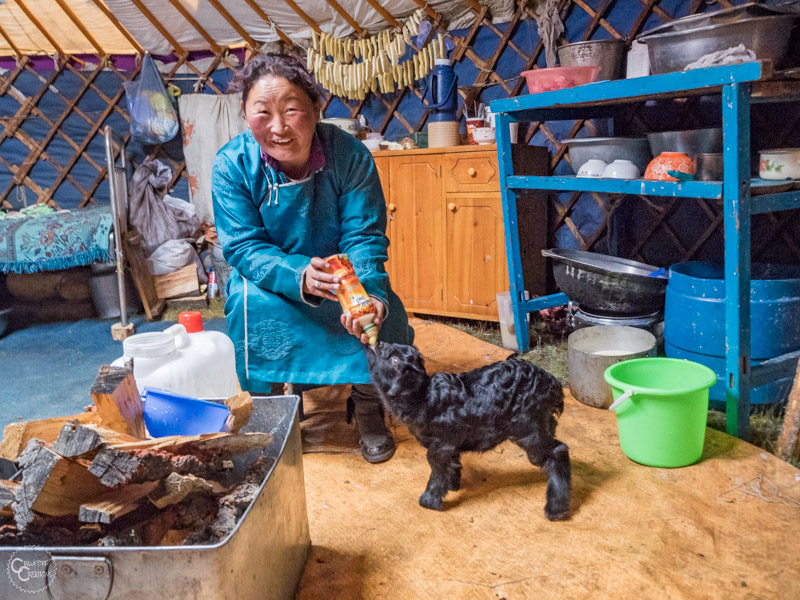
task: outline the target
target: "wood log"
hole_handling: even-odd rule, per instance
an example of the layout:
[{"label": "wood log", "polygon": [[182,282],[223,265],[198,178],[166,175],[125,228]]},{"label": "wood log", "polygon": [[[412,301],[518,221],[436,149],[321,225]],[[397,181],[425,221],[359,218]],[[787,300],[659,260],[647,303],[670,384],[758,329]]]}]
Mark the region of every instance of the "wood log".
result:
[{"label": "wood log", "polygon": [[787,461],[791,460],[796,461],[800,460],[800,362],[799,362],[792,388],[790,392],[785,412],[783,425],[777,442],[776,453],[780,458]]},{"label": "wood log", "polygon": [[158,486],[158,482],[146,482],[139,484],[131,485],[111,490],[89,503],[85,503],[80,506],[78,517],[81,522],[88,523],[95,523],[110,524],[120,517],[133,511],[143,504],[148,495]]},{"label": "wood log", "polygon": [[88,470],[88,462],[75,459],[64,458],[45,446],[44,442],[35,439],[30,441],[24,452],[20,455],[18,461],[23,470],[21,485],[15,491],[15,499],[11,506],[19,529],[23,530],[35,519],[35,513],[51,516],[76,515],[81,505],[100,496],[108,490]]},{"label": "wood log", "polygon": [[196,493],[202,493],[212,495],[220,494],[225,492],[226,488],[216,481],[211,481],[191,475],[182,475],[178,473],[172,473],[157,486],[159,487],[149,494],[149,499],[157,508],[162,509],[169,505],[178,503],[182,501],[190,495]]},{"label": "wood log", "polygon": [[128,435],[109,429],[90,424],[86,425],[80,425],[76,423],[69,423],[64,425],[57,440],[52,444],[51,449],[62,457],[75,458],[79,457],[92,458],[100,448],[107,445],[135,442],[139,441],[136,437]]},{"label": "wood log", "polygon": [[237,434],[227,433],[214,433],[191,436],[167,436],[153,439],[113,445],[115,449],[131,452],[136,451],[152,451],[157,450],[179,454],[212,452],[234,454],[245,452],[253,449],[267,447],[272,441],[272,434],[255,432]]},{"label": "wood log", "polygon": [[104,427],[142,439],[147,438],[143,415],[143,404],[133,376],[132,367],[112,367],[104,364],[100,369],[97,377],[91,389],[91,395],[100,417],[100,424]]},{"label": "wood log", "polygon": [[197,296],[199,291],[199,284],[196,265],[191,264],[172,272],[161,275],[154,276],[153,279],[157,297],[161,299],[165,299],[188,295],[193,296]]},{"label": "wood log", "polygon": [[96,411],[89,411],[75,415],[10,424],[5,427],[3,440],[0,444],[0,458],[16,461],[31,439],[39,439],[46,443],[52,443],[57,439],[64,425],[71,422],[79,424],[99,424],[100,418]]},{"label": "wood log", "polygon": [[15,498],[15,492],[22,484],[16,481],[0,480],[0,517],[5,517],[12,516],[13,512],[10,507]]},{"label": "wood log", "polygon": [[226,420],[226,427],[230,432],[235,434],[239,432],[241,428],[245,426],[249,421],[253,406],[252,398],[248,392],[242,392],[227,399],[225,403],[231,413]]},{"label": "wood log", "polygon": [[89,472],[96,476],[103,485],[113,488],[123,485],[164,479],[174,472],[181,474],[190,474],[204,477],[210,474],[225,475],[224,458],[216,455],[200,457],[195,455],[175,455],[165,452],[156,451],[138,452],[128,452],[106,446],[97,453],[89,468]]}]

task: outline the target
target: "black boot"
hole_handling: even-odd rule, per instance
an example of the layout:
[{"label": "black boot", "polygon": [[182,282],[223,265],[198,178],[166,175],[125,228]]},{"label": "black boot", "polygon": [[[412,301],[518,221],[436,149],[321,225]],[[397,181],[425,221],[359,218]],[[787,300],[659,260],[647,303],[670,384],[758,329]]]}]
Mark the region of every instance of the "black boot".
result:
[{"label": "black boot", "polygon": [[351,422],[352,417],[355,416],[356,424],[359,430],[361,454],[368,463],[378,463],[383,462],[391,458],[395,451],[395,443],[392,435],[385,424],[383,408],[378,400],[354,400],[350,396],[347,401],[347,422]]}]

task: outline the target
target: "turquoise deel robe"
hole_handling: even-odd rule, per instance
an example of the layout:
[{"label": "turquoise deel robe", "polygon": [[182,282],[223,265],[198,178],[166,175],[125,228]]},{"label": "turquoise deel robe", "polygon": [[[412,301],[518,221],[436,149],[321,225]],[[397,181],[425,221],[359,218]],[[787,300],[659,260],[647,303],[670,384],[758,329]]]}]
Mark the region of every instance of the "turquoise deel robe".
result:
[{"label": "turquoise deel robe", "polygon": [[348,254],[367,293],[383,301],[386,309],[378,339],[385,341],[412,344],[414,335],[401,301],[392,289],[383,265],[387,259],[386,208],[378,174],[371,154],[361,142],[330,124],[317,124],[317,129],[327,164],[301,181],[293,181],[263,161],[261,150],[249,130],[239,135],[217,152],[212,172],[212,194],[217,234],[222,244],[224,257],[232,267],[227,284],[226,314],[229,334],[235,345],[237,370],[242,389],[262,392],[271,381],[317,384],[369,383],[369,377],[364,346],[340,324],[341,307],[337,301],[301,295],[301,277],[312,256],[325,257],[339,253]]}]

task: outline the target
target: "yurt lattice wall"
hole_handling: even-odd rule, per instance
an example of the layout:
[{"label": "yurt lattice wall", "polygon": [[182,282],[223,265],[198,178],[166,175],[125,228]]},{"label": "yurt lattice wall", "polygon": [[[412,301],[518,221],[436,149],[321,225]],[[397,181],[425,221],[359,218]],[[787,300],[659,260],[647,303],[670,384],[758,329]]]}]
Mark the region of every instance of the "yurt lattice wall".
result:
[{"label": "yurt lattice wall", "polygon": [[[95,55],[69,55],[59,45],[58,32],[48,31],[29,9],[25,13],[31,25],[47,39],[57,58],[22,55],[2,27],[0,34],[17,56],[0,62],[9,69],[0,76],[0,206],[10,208],[39,201],[55,207],[76,208],[109,201],[102,135],[103,126],[109,125],[129,141],[129,121],[122,84],[137,77],[140,63],[130,56],[109,55],[85,27],[81,29],[96,51]],[[681,260],[722,257],[721,206],[707,200],[621,198],[600,194],[565,193],[551,196],[551,245],[614,253],[662,266]],[[446,31],[444,17],[422,0],[415,0],[432,24],[429,40],[441,32],[454,43],[451,55],[459,81],[460,117],[480,102],[527,93],[520,71],[546,66],[544,49],[535,21],[544,2],[517,2],[508,22],[494,24],[488,8],[474,0],[465,0],[474,19],[470,28]],[[247,52],[257,51],[262,45],[242,28],[221,0],[208,0],[218,13],[240,35],[246,47],[233,49],[215,41],[180,0],[168,2],[207,42],[207,52],[189,52],[171,35],[170,30],[141,0],[131,2],[169,43],[173,56],[160,57],[169,67],[163,78],[185,92],[225,93],[227,83]],[[563,0],[560,5],[565,31],[559,43],[595,39],[632,38],[646,29],[707,8],[704,0]],[[365,116],[374,129],[392,140],[426,128],[427,118],[422,84],[389,93],[371,93],[363,100],[346,100],[324,92],[325,116]],[[719,109],[700,98],[664,107],[641,106],[615,121],[615,133],[641,133],[654,128],[664,129],[667,116],[677,129],[713,124]],[[798,212],[789,211],[753,219],[753,259],[800,262]],[[524,141],[550,147],[554,173],[572,173],[563,139],[597,134],[606,124],[582,121],[532,123],[524,133]],[[147,156],[159,158],[172,168],[174,193],[187,198],[188,182],[179,139],[160,147],[132,148],[138,161]],[[798,144],[800,137],[800,111],[784,109],[779,115],[754,114],[754,128],[775,131],[774,145]],[[245,2],[288,46],[294,42],[255,0]],[[356,39],[370,34],[334,0],[326,0],[328,6],[349,23]],[[144,52],[135,37],[121,25],[100,0],[93,1],[137,51]],[[403,22],[374,0],[367,2],[391,28]],[[314,31],[322,28],[294,2],[284,0]],[[64,0],[55,1],[79,29],[80,21]],[[712,9],[738,4],[722,0],[713,4]],[[24,12],[24,1],[15,2]]]}]

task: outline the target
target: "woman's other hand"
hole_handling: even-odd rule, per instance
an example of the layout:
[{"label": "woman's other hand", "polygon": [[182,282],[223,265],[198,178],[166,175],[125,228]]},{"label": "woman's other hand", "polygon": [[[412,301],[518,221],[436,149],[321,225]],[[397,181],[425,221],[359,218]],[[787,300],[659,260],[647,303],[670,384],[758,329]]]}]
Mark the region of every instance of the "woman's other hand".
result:
[{"label": "woman's other hand", "polygon": [[[353,319],[349,314],[343,313],[340,319],[342,324],[347,331],[353,335],[360,338],[361,343],[365,345],[369,343],[369,337],[363,333],[363,329],[358,321]],[[376,310],[376,313],[373,319],[373,323],[379,331],[383,321],[384,311],[384,305],[380,300],[372,295],[370,298]]]},{"label": "woman's other hand", "polygon": [[326,299],[333,300],[337,299],[335,292],[333,291],[339,287],[340,278],[333,275],[322,270],[329,268],[329,264],[323,259],[318,257],[312,257],[310,263],[304,272],[303,281],[303,294],[314,295]]}]

